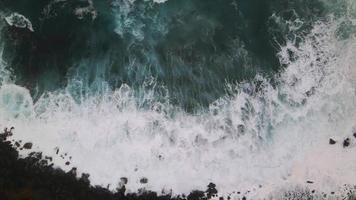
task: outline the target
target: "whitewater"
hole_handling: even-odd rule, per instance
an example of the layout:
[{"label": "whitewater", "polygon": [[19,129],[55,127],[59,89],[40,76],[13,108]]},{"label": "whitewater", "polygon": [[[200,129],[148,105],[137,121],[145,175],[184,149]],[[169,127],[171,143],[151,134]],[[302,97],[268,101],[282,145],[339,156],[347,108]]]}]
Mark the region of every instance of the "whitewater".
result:
[{"label": "whitewater", "polygon": [[[293,37],[279,47],[278,59],[284,68],[270,78],[259,74],[252,80],[226,84],[227,94],[210,104],[207,109],[191,113],[169,103],[169,91],[159,95],[154,88],[160,87],[165,88],[153,78],[148,79],[141,88],[139,97],[129,85],[123,84],[120,88],[112,90],[105,81],[99,83],[101,92],[84,93],[84,84],[79,80],[71,80],[64,89],[44,93],[39,99],[34,100],[26,87],[15,84],[11,68],[5,61],[0,61],[0,128],[15,127],[14,134],[11,139],[32,142],[34,146],[32,150],[20,150],[21,157],[35,150],[52,157],[55,166],[68,171],[75,166],[80,173],[88,173],[92,185],[100,185],[114,190],[119,186],[121,177],[128,177],[127,192],[136,192],[142,188],[160,193],[187,194],[193,190],[205,190],[207,184],[211,182],[215,183],[220,196],[242,197],[236,191],[242,191],[243,195],[257,199],[271,196],[277,198],[281,190],[300,186],[328,193],[334,190],[341,199],[345,185],[356,185],[356,138],[351,137],[356,131],[356,36],[352,32],[346,37],[339,36],[340,27],[346,23],[351,27],[356,26],[356,22],[353,14],[355,5],[350,1],[350,14],[340,17],[333,16],[314,22],[311,31],[305,35],[301,35],[296,31]],[[303,22],[297,20],[288,22],[291,32],[298,29]],[[348,148],[342,148],[342,141],[348,137],[352,140]],[[329,145],[329,138],[335,138],[337,145]],[[148,183],[144,184],[139,181],[147,177]],[[6,25],[3,21],[0,28]],[[3,51],[1,47],[0,59]]]}]

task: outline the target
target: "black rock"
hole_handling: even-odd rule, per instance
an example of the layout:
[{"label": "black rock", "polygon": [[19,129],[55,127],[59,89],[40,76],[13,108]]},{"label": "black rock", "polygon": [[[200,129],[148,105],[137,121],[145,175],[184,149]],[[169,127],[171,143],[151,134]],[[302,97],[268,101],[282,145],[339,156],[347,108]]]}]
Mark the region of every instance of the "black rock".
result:
[{"label": "black rock", "polygon": [[208,199],[210,199],[210,198],[215,196],[218,192],[216,188],[215,189],[216,185],[213,183],[209,183],[208,187],[207,185],[208,189],[206,191]]},{"label": "black rock", "polygon": [[350,144],[350,140],[351,139],[347,138],[343,141],[343,146],[344,148],[349,146]]},{"label": "black rock", "polygon": [[144,184],[148,183],[148,179],[144,177],[140,179],[140,183]]},{"label": "black rock", "polygon": [[329,140],[329,144],[332,145],[336,144],[336,141],[331,138]]},{"label": "black rock", "polygon": [[73,175],[76,176],[77,174],[77,168],[75,167],[73,167],[68,173]]},{"label": "black rock", "polygon": [[204,192],[202,191],[195,191],[191,192],[187,197],[187,200],[201,200],[204,196]]},{"label": "black rock", "polygon": [[121,177],[120,179],[123,184],[127,184],[128,182],[128,178],[124,177]]},{"label": "black rock", "polygon": [[19,142],[15,142],[15,146],[18,147],[20,147],[20,143]]},{"label": "black rock", "polygon": [[242,200],[246,200],[246,199],[245,195],[243,198],[242,196]]},{"label": "black rock", "polygon": [[24,149],[31,149],[32,147],[32,143],[28,142],[30,143],[25,143],[23,146]]},{"label": "black rock", "polygon": [[66,165],[70,165],[70,162],[68,161],[64,164]]},{"label": "black rock", "polygon": [[46,159],[52,162],[53,160],[53,158],[48,156],[45,156],[45,160]]},{"label": "black rock", "polygon": [[308,184],[313,184],[315,182],[311,181],[307,181]]},{"label": "black rock", "polygon": [[352,134],[354,135],[353,136],[356,138],[356,132]]}]

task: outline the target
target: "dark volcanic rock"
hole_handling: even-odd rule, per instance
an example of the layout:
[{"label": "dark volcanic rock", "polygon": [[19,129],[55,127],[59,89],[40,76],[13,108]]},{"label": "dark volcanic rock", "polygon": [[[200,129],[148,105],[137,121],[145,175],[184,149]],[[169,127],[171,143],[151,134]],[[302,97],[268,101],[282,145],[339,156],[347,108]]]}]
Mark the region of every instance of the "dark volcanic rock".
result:
[{"label": "dark volcanic rock", "polygon": [[352,134],[354,135],[353,136],[356,138],[356,132]]},{"label": "dark volcanic rock", "polygon": [[20,143],[19,142],[15,142],[15,146],[18,147],[20,147]]},{"label": "dark volcanic rock", "polygon": [[188,200],[199,200],[203,199],[204,195],[204,192],[200,191],[194,191],[190,193],[187,197]]},{"label": "dark volcanic rock", "polygon": [[124,177],[121,177],[120,180],[123,184],[127,184],[128,182],[128,178]]},{"label": "dark volcanic rock", "polygon": [[336,141],[331,138],[329,140],[329,144],[332,145],[336,144]]},{"label": "dark volcanic rock", "polygon": [[308,184],[313,184],[315,182],[311,181],[307,181]]},{"label": "dark volcanic rock", "polygon": [[23,146],[24,149],[31,149],[33,145],[32,143],[25,143]]},{"label": "dark volcanic rock", "polygon": [[207,196],[207,198],[210,199],[210,198],[215,196],[218,192],[216,188],[215,189],[216,185],[213,183],[209,183],[208,187],[207,185],[208,189],[206,190]]},{"label": "dark volcanic rock", "polygon": [[0,175],[0,200],[47,200],[51,199],[62,200],[97,200],[148,200],[153,199],[166,200],[173,199],[169,196],[159,196],[153,192],[145,192],[138,194],[125,194],[125,190],[119,190],[114,193],[105,188],[97,186],[95,187],[90,186],[89,178],[89,174],[82,174],[81,178],[76,178],[76,167],[67,173],[59,169],[52,168],[53,164],[47,166],[47,159],[42,160],[42,153],[35,152],[31,152],[27,158],[19,158],[19,154],[9,141],[3,140],[5,141],[0,141]]},{"label": "dark volcanic rock", "polygon": [[349,146],[350,144],[350,140],[351,139],[347,138],[343,141],[343,146],[344,148]]},{"label": "dark volcanic rock", "polygon": [[140,179],[140,183],[144,184],[148,183],[148,179],[144,177]]}]

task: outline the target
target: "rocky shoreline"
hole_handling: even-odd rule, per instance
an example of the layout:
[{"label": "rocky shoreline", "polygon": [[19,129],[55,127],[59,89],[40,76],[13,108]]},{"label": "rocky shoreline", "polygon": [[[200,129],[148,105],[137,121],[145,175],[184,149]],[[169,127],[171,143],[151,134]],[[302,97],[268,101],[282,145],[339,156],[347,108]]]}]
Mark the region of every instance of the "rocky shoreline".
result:
[{"label": "rocky shoreline", "polygon": [[[193,191],[188,195],[172,196],[171,194],[163,195],[159,195],[155,192],[147,191],[144,188],[136,193],[125,193],[125,184],[128,182],[126,177],[121,178],[121,187],[114,192],[100,186],[91,186],[89,179],[89,174],[82,174],[78,177],[76,168],[74,167],[68,173],[58,168],[54,168],[51,162],[52,158],[43,155],[39,152],[31,152],[26,158],[20,158],[17,149],[31,149],[33,143],[24,143],[21,141],[10,141],[8,140],[12,133],[13,128],[9,129],[5,129],[0,135],[0,195],[0,200],[48,200],[46,199],[67,200],[71,199],[76,200],[94,200],[98,199],[103,200],[152,200],[156,199],[161,200],[202,200],[215,199],[224,200],[224,198],[218,196],[218,192],[214,183],[207,184],[207,191]],[[329,195],[312,190],[296,188],[295,191],[286,190],[276,197],[265,197],[268,199],[287,199],[291,200],[308,199],[340,199]],[[356,200],[355,187],[348,190],[342,198],[346,200]],[[240,192],[233,192],[240,195],[237,199],[246,200],[249,199]],[[236,199],[228,196],[226,199]]]},{"label": "rocky shoreline", "polygon": [[[178,200],[188,199],[189,200],[207,199],[216,195],[217,191],[213,183],[209,184],[206,192],[202,191],[195,191],[186,196],[172,197],[170,194],[158,196],[157,193],[143,190],[138,193],[129,194],[125,194],[125,187],[124,185],[115,192],[112,192],[105,188],[98,186],[92,187],[88,179],[89,174],[82,174],[80,178],[77,178],[76,168],[72,168],[69,172],[64,172],[63,170],[54,168],[53,164],[49,164],[50,158],[42,156],[41,152],[31,152],[27,158],[19,158],[19,154],[16,149],[21,141],[16,141],[14,146],[11,141],[6,140],[11,134],[10,129],[0,135],[0,187],[0,200],[35,200],[60,199],[67,200],[71,199],[76,200],[94,200],[98,199],[105,200],[118,200],[116,199],[131,200],[152,199],[167,200],[171,199]],[[31,146],[29,142],[22,146]]]}]

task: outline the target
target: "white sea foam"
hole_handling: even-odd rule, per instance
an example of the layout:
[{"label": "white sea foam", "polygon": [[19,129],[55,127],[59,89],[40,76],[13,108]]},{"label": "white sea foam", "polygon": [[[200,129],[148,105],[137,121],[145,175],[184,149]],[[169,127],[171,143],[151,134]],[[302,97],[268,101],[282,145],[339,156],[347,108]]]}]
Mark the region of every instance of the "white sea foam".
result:
[{"label": "white sea foam", "polygon": [[[264,77],[258,76],[254,81],[227,86],[234,95],[221,98],[211,105],[208,110],[194,115],[186,113],[168,104],[163,104],[154,100],[154,92],[146,91],[139,101],[133,94],[129,86],[125,85],[114,91],[107,90],[104,94],[88,96],[80,95],[81,82],[74,82],[64,90],[45,94],[31,106],[30,94],[25,88],[4,82],[0,90],[0,127],[16,126],[13,138],[33,142],[35,150],[40,150],[46,155],[53,156],[55,165],[65,170],[75,166],[79,172],[89,173],[91,183],[105,186],[109,184],[111,189],[115,189],[121,177],[128,177],[127,190],[134,192],[143,187],[158,192],[171,190],[174,194],[187,193],[194,189],[204,189],[209,182],[215,182],[220,194],[228,194],[234,191],[253,191],[247,195],[254,197],[264,197],[277,188],[285,185],[304,184],[308,180],[314,181],[313,188],[326,191],[336,188],[344,184],[356,184],[356,141],[354,140],[349,148],[342,148],[341,140],[351,134],[356,125],[356,41],[353,37],[341,40],[335,36],[339,23],[336,19],[325,22],[317,22],[302,44],[296,45],[293,40],[281,47],[280,59],[287,67],[276,76],[276,82],[273,86]],[[329,136],[338,140],[337,146],[328,145]],[[59,153],[69,155],[64,159],[57,155],[55,147],[60,148]],[[140,184],[141,177],[149,178],[147,184]],[[149,108],[140,106],[142,101],[149,102]],[[64,164],[70,157],[71,166]],[[29,151],[22,151],[20,155],[26,155]],[[17,99],[14,105],[10,99]]]},{"label": "white sea foam", "polygon": [[31,21],[24,16],[18,13],[13,13],[7,17],[5,17],[5,21],[9,24],[8,25],[17,27],[18,28],[25,28],[31,31],[31,32],[35,32],[34,31]]}]

